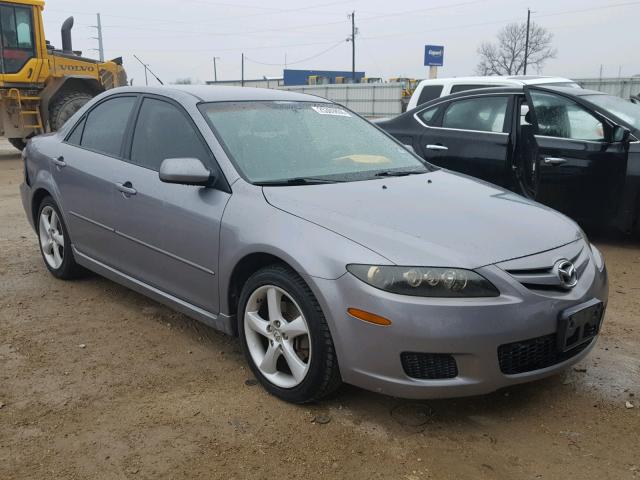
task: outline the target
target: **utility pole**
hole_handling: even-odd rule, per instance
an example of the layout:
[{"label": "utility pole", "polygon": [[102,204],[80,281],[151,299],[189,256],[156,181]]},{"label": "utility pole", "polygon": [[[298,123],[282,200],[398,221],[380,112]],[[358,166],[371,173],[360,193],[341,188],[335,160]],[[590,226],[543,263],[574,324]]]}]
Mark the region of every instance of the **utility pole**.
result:
[{"label": "utility pole", "polygon": [[527,67],[528,59],[529,47],[530,27],[530,23],[531,11],[529,8],[527,11],[527,21],[526,40],[525,44],[524,63],[524,69],[523,74],[526,75],[527,73]]},{"label": "utility pole", "polygon": [[352,28],[351,35],[348,40],[352,43],[352,82],[356,84],[355,65],[355,38],[357,31],[355,24],[355,11],[348,15],[351,20],[351,26]]},{"label": "utility pole", "polygon": [[244,87],[244,53],[242,53],[241,62],[241,86]]},{"label": "utility pole", "polygon": [[214,69],[214,82],[217,82],[217,71],[216,60],[221,58],[219,57],[215,57],[214,55],[213,59]]},{"label": "utility pole", "polygon": [[101,17],[100,13],[97,13],[97,26],[90,26],[90,28],[95,28],[97,31],[97,37],[90,37],[98,41],[98,49],[91,49],[96,50],[99,52],[99,58],[101,62],[104,62],[104,56],[103,37],[102,32]]}]

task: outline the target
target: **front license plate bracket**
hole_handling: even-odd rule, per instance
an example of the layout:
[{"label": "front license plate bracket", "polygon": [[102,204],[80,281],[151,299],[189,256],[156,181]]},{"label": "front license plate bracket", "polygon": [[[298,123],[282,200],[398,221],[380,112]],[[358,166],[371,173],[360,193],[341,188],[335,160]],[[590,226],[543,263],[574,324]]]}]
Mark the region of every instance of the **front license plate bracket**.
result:
[{"label": "front license plate bracket", "polygon": [[558,350],[561,352],[566,352],[595,337],[599,332],[604,312],[604,303],[597,299],[594,299],[590,301],[565,310],[561,313],[558,324]]}]

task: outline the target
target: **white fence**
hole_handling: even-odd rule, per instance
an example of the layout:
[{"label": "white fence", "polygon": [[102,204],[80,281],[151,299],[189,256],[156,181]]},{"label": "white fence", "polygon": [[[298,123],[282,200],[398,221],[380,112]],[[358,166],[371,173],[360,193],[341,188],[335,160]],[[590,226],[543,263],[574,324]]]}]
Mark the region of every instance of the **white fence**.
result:
[{"label": "white fence", "polygon": [[276,87],[280,89],[315,95],[341,104],[361,115],[368,117],[379,117],[394,116],[402,113],[402,86],[398,84],[379,84],[359,84],[299,86]]},{"label": "white fence", "polygon": [[586,89],[601,91],[613,95],[628,99],[632,96],[640,95],[640,77],[630,77],[628,78],[612,78],[576,79],[576,82]]}]

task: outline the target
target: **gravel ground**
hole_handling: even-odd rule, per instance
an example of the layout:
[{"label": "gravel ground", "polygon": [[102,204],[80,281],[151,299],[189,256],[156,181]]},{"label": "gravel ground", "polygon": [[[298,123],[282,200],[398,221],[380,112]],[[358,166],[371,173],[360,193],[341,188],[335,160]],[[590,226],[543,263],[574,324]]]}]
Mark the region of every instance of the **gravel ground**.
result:
[{"label": "gravel ground", "polygon": [[606,256],[611,280],[611,295],[603,332],[593,353],[575,368],[553,378],[475,398],[418,402],[408,402],[345,386],[336,397],[319,404],[299,407],[278,401],[253,384],[236,339],[225,336],[107,280],[94,276],[66,284],[48,275],[38,252],[35,235],[26,221],[18,193],[22,172],[20,157],[3,141],[0,148],[0,479],[149,478],[302,478],[485,479],[640,478],[640,244],[624,238],[605,237],[595,240]]}]

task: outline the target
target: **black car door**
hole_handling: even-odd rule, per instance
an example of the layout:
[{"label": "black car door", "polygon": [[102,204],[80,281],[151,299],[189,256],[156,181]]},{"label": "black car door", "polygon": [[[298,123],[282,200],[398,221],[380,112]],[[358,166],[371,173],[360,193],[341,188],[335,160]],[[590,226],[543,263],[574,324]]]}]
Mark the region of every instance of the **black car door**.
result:
[{"label": "black car door", "polygon": [[531,112],[534,138],[536,178],[535,199],[550,206],[585,224],[595,224],[608,223],[618,210],[621,198],[620,193],[624,185],[627,166],[627,142],[613,142],[613,124],[596,111],[580,103],[579,98],[568,94],[541,88],[526,87],[525,91]]},{"label": "black car door", "polygon": [[428,161],[436,165],[473,176],[499,185],[506,186],[510,177],[508,167],[510,138],[507,129],[510,124],[513,99],[509,94],[483,94],[456,99],[439,106],[436,111],[433,106],[415,114],[415,119],[424,126],[422,132],[412,147]]}]

